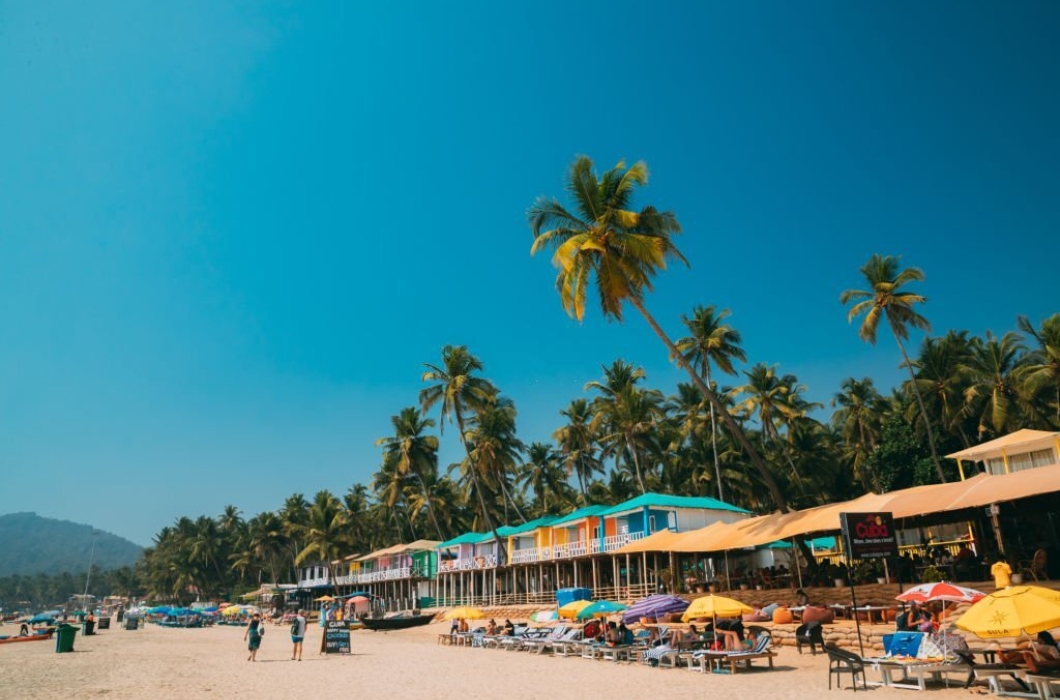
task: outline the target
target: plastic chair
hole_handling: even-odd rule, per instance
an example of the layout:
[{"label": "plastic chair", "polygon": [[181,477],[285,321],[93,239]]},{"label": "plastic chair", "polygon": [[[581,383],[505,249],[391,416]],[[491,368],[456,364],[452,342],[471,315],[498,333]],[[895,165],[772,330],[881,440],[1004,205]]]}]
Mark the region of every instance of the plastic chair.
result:
[{"label": "plastic chair", "polygon": [[824,644],[824,649],[829,658],[829,689],[831,689],[832,675],[836,674],[837,688],[841,688],[841,674],[849,672],[852,676],[853,689],[856,693],[856,676],[861,675],[863,683],[863,689],[867,690],[867,680],[863,660],[858,654],[844,650],[832,643]]},{"label": "plastic chair", "polygon": [[824,648],[823,629],[819,621],[813,621],[803,624],[798,627],[795,632],[795,640],[798,653],[802,654],[802,645],[808,644],[813,655],[817,654],[817,646]]}]

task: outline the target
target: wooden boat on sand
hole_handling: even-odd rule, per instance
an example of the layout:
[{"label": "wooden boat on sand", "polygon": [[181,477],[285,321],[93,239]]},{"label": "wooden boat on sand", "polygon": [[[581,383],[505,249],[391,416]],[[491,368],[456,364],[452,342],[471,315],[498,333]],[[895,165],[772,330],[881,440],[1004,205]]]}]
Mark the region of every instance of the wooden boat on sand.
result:
[{"label": "wooden boat on sand", "polygon": [[436,617],[432,614],[421,614],[417,615],[401,613],[393,616],[380,618],[367,617],[360,620],[366,628],[376,631],[383,631],[404,629],[428,624]]}]

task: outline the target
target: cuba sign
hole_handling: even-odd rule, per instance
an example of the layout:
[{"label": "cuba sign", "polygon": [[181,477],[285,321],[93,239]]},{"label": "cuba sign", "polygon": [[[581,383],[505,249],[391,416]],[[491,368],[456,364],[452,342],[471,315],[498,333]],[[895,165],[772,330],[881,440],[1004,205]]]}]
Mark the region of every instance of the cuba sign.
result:
[{"label": "cuba sign", "polygon": [[891,512],[878,512],[876,513],[840,513],[840,520],[844,547],[850,559],[881,558],[898,556],[897,536]]}]

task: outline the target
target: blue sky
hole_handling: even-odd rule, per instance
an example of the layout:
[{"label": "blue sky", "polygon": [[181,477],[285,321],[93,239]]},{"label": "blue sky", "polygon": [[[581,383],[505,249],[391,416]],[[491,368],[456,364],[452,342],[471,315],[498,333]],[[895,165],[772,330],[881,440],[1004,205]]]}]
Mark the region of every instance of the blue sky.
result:
[{"label": "blue sky", "polygon": [[[1037,320],[1059,310],[1060,125],[1060,7],[1053,3],[532,3],[211,3],[7,3],[0,17],[0,376],[0,512],[24,511],[88,523],[143,544],[181,515],[215,515],[232,502],[248,516],[325,487],[340,495],[375,471],[391,415],[416,402],[423,362],[436,361],[444,344],[466,344],[518,408],[521,438],[545,440],[560,423],[558,412],[616,357],[645,366],[651,384],[669,393],[680,379],[659,342],[633,310],[622,325],[604,322],[594,305],[581,325],[563,315],[547,256],[530,257],[525,211],[538,194],[561,195],[564,173],[576,154],[590,155],[602,170],[622,159],[647,161],[653,177],[637,202],[675,211],[685,230],[677,242],[691,264],[662,274],[647,304],[671,335],[682,336],[681,316],[700,303],[730,307],[752,362],[780,363],[824,403],[846,376],[872,376],[885,388],[900,379],[892,340],[864,346],[836,299],[843,289],[862,286],[857,270],[873,252],[895,254],[926,272],[924,312],[937,330],[1009,331],[1020,313]],[[459,455],[447,430],[443,461]]]}]

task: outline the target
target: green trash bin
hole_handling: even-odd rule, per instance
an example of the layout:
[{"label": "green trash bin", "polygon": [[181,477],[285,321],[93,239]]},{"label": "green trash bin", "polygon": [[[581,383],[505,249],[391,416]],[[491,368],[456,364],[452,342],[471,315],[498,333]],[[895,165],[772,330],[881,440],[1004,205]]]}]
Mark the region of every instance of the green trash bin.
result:
[{"label": "green trash bin", "polygon": [[78,630],[77,626],[63,623],[58,626],[55,634],[56,638],[56,653],[72,652],[74,649],[74,642],[75,636]]}]

